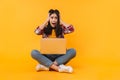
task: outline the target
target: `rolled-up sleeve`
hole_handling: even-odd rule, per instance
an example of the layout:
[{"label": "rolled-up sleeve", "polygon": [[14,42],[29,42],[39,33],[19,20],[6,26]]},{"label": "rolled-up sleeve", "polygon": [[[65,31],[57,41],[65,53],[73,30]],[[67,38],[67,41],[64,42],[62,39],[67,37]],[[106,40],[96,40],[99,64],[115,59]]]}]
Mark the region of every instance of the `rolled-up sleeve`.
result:
[{"label": "rolled-up sleeve", "polygon": [[43,30],[40,29],[39,26],[35,29],[34,33],[35,31],[35,34],[40,35],[41,35],[43,34]]},{"label": "rolled-up sleeve", "polygon": [[68,27],[62,25],[63,27],[63,32],[64,34],[68,34],[74,32],[74,28],[73,25],[69,25]]}]

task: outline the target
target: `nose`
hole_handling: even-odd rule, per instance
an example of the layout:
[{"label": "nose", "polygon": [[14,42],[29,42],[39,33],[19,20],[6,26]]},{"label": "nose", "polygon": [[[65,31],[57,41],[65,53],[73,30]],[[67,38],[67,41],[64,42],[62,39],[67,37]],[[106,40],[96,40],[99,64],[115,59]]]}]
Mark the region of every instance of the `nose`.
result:
[{"label": "nose", "polygon": [[55,17],[54,19],[53,17],[53,21],[56,21]]}]

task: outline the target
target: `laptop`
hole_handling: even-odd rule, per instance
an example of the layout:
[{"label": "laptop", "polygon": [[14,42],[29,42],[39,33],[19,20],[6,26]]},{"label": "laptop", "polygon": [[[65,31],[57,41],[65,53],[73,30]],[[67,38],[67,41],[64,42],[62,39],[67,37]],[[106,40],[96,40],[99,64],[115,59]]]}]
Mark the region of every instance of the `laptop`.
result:
[{"label": "laptop", "polygon": [[43,54],[65,54],[66,52],[66,39],[62,38],[42,38],[40,41],[40,52]]}]

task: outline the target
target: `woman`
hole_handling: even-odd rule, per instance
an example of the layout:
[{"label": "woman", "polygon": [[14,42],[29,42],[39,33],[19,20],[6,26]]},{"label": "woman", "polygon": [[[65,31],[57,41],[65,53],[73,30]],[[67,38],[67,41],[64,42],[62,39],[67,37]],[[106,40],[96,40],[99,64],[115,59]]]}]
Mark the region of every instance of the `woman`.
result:
[{"label": "woman", "polygon": [[[39,63],[36,67],[36,71],[45,70],[54,70],[60,72],[72,73],[73,71],[72,67],[70,66],[65,66],[64,64],[68,63],[71,59],[75,57],[76,53],[75,49],[68,49],[66,52],[66,54],[42,54],[40,51],[36,50],[32,50],[31,54],[32,58],[38,61]],[[43,38],[64,38],[64,34],[67,34],[73,32],[74,30],[73,26],[71,25],[66,24],[60,20],[60,14],[58,10],[55,10],[51,9],[50,11],[49,9],[49,14],[47,19],[42,25],[37,27],[35,31],[36,34],[38,35],[42,35]]]}]

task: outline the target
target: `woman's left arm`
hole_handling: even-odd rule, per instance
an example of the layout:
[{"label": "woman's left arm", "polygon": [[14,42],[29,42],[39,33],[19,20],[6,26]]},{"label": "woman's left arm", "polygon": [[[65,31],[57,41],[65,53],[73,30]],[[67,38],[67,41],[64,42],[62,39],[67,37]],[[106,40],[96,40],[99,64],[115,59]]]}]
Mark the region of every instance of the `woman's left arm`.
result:
[{"label": "woman's left arm", "polygon": [[63,21],[60,21],[60,23],[63,29],[64,34],[68,34],[74,32],[74,28],[73,25],[64,23]]}]

